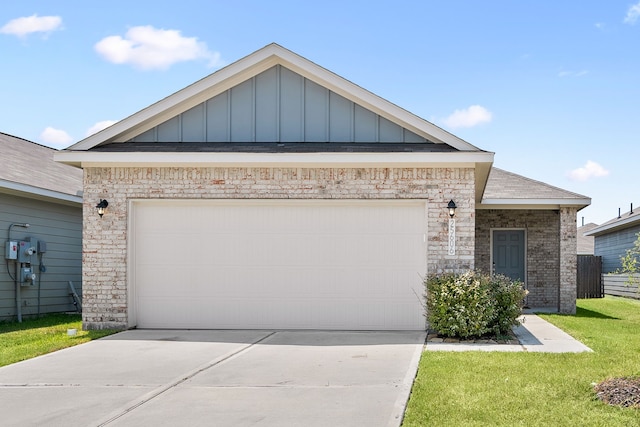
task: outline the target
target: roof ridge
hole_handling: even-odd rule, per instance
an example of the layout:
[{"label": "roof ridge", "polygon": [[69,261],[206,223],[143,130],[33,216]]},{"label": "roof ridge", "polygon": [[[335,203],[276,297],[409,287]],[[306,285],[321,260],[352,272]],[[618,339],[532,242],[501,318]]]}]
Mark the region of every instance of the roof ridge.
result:
[{"label": "roof ridge", "polygon": [[42,147],[52,150],[56,151],[60,151],[59,150],[52,147],[41,144],[37,142],[32,141],[25,138],[6,133],[7,132],[1,132],[0,130],[0,135],[3,135],[12,138],[21,140]]}]

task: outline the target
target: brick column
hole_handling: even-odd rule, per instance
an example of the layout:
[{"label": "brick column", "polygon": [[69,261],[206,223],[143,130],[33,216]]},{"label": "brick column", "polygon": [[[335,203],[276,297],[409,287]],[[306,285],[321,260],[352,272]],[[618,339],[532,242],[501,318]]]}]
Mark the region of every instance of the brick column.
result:
[{"label": "brick column", "polygon": [[560,209],[560,260],[559,271],[560,269],[559,298],[559,306],[558,308],[560,313],[575,314],[576,310],[577,284],[577,230],[576,219],[577,209],[564,207]]}]

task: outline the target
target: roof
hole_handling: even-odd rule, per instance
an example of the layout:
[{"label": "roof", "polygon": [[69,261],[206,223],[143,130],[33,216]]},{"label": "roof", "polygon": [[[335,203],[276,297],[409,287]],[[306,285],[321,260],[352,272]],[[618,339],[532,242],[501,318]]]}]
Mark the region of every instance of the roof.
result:
[{"label": "roof", "polygon": [[20,138],[0,132],[0,156],[3,160],[3,166],[0,170],[0,191],[5,192],[27,194],[31,196],[49,198],[70,202],[82,203],[83,172],[76,168],[54,161],[54,154],[57,150]]},{"label": "roof", "polygon": [[461,151],[483,151],[478,148],[429,122],[372,93],[299,55],[277,44],[273,43],[215,72],[210,75],[113,125],[69,147],[64,151],[76,151],[89,150],[97,146],[115,142],[125,142],[161,123],[251,78],[276,65],[281,65],[296,73],[401,126],[433,142],[447,144]]},{"label": "roof", "polygon": [[589,223],[577,228],[577,255],[594,255],[594,236],[587,236],[584,234],[595,228],[599,226],[594,223]]},{"label": "roof", "polygon": [[[431,123],[294,53],[276,44],[270,44],[261,49],[227,66],[146,108],[56,154],[56,160],[76,167],[129,166],[240,167],[244,166],[289,167],[462,167],[474,168],[476,176],[476,202],[480,200],[495,154],[480,149]],[[357,144],[347,147],[339,143],[292,146],[285,144],[261,144],[250,147],[237,142],[218,145],[201,144],[179,145],[177,141],[153,145],[128,141],[253,78],[275,66],[283,67],[369,111],[425,139],[428,143],[401,144],[393,146]]]},{"label": "roof", "polygon": [[258,142],[236,143],[149,143],[136,142],[137,143],[111,144],[95,147],[92,152],[197,152],[206,153],[210,152],[225,153],[233,152],[242,153],[321,153],[377,152],[381,153],[404,152],[458,152],[447,144],[419,143],[262,143]]},{"label": "roof", "polygon": [[589,236],[598,236],[611,233],[620,230],[637,226],[640,226],[640,208],[633,209],[633,204],[629,212],[622,213],[617,217],[612,219],[589,231],[586,235]]},{"label": "roof", "polygon": [[498,208],[502,209],[553,208],[557,209],[562,206],[572,206],[581,209],[591,204],[591,198],[575,193],[498,168],[492,167],[481,203],[477,208],[484,209]]}]

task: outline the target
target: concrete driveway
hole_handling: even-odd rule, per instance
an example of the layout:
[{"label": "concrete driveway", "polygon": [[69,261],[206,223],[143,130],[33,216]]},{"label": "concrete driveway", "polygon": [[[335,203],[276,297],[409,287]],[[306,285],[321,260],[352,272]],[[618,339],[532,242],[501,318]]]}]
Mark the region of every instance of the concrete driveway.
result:
[{"label": "concrete driveway", "polygon": [[132,330],[37,358],[0,368],[0,411],[3,425],[30,426],[283,426],[391,426],[400,424],[425,340],[425,333],[419,332],[244,331]]}]

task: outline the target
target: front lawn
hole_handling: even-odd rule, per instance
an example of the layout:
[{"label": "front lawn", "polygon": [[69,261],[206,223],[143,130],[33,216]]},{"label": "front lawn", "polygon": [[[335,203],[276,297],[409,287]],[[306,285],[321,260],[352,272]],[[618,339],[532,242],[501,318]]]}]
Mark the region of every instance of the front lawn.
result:
[{"label": "front lawn", "polygon": [[640,376],[640,301],[611,297],[602,299],[578,300],[577,314],[573,316],[547,314],[539,316],[564,330],[594,350],[593,353],[568,354],[480,352],[424,352],[405,415],[403,426],[608,426],[640,426],[640,409],[621,408],[605,404],[596,398],[593,385],[608,377]]},{"label": "front lawn", "polygon": [[[82,324],[80,315],[76,314],[71,315],[65,314],[50,314],[37,319],[26,319],[22,323],[12,322],[0,322],[0,367],[13,363],[90,341],[117,332],[112,330],[90,331],[81,331]],[[74,336],[67,336],[67,329],[76,329],[78,333]]]}]

